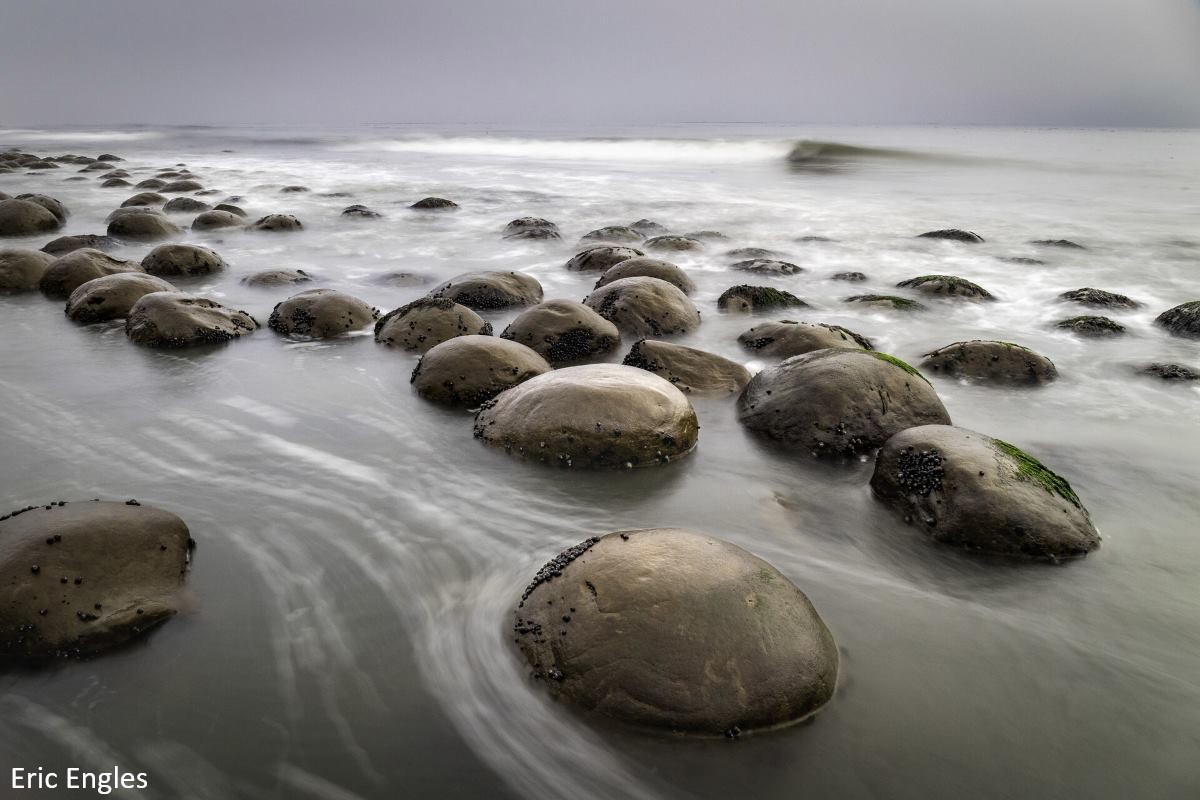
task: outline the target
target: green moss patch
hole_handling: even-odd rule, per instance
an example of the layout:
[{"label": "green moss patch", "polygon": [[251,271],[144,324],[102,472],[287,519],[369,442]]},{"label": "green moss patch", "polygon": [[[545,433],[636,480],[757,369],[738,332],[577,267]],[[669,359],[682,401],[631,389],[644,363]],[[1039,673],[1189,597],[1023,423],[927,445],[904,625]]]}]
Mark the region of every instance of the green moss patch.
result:
[{"label": "green moss patch", "polygon": [[910,375],[917,377],[928,382],[926,378],[915,368],[897,357],[870,349],[869,354],[878,359],[889,363],[900,368]]},{"label": "green moss patch", "polygon": [[993,445],[1014,461],[1022,478],[1040,484],[1047,492],[1058,495],[1078,508],[1082,509],[1081,502],[1067,480],[1058,475],[1046,467],[1038,460],[1011,444],[998,439],[991,439]]}]

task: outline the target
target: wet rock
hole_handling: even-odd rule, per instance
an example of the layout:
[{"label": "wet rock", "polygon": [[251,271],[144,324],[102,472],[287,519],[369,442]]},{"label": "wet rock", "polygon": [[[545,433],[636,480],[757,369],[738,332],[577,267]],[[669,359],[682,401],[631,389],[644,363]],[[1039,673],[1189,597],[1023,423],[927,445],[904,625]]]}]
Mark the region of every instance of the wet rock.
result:
[{"label": "wet rock", "polygon": [[0,292],[23,292],[37,289],[42,278],[48,267],[56,260],[55,256],[41,251],[24,248],[12,248],[10,249],[0,249]]},{"label": "wet rock", "polygon": [[310,188],[300,185],[289,185],[280,189],[281,193],[289,194],[300,193],[306,193],[310,191]]},{"label": "wet rock", "polygon": [[659,375],[684,392],[702,394],[739,393],[751,378],[749,371],[740,364],[715,354],[698,349],[667,342],[652,340],[642,340],[635,343],[623,361],[624,365],[636,367]]},{"label": "wet rock", "polygon": [[761,274],[776,275],[789,275],[801,273],[804,269],[792,263],[775,259],[756,258],[733,263],[730,268],[739,271],[743,271]]},{"label": "wet rock", "polygon": [[894,296],[871,294],[864,294],[845,298],[844,302],[868,306],[874,308],[907,312],[927,310],[928,307],[916,301],[910,299]]},{"label": "wet rock", "polygon": [[427,274],[402,271],[391,271],[377,275],[373,278],[373,282],[380,285],[405,288],[426,285],[432,282],[433,278]]},{"label": "wet rock", "polygon": [[380,318],[375,324],[374,335],[376,341],[386,346],[409,351],[424,353],[436,345],[456,337],[475,334],[491,335],[493,327],[469,308],[447,299],[437,299],[425,297],[394,310]]},{"label": "wet rock", "polygon": [[604,272],[616,264],[632,258],[644,256],[643,251],[630,247],[611,245],[597,245],[586,249],[573,256],[566,264],[566,268],[571,271]]},{"label": "wet rock", "polygon": [[419,210],[453,210],[459,208],[458,204],[444,198],[432,197],[426,197],[412,204],[409,208]]},{"label": "wet rock", "polygon": [[662,336],[688,333],[700,325],[700,313],[685,293],[671,283],[652,277],[629,277],[614,281],[592,292],[583,302],[622,331],[637,336]]},{"label": "wet rock", "polygon": [[175,277],[191,277],[215,273],[223,270],[228,266],[220,256],[209,248],[194,245],[180,244],[167,244],[156,247],[140,262],[144,270],[151,275]]},{"label": "wet rock", "polygon": [[79,171],[80,172],[107,171],[111,169],[111,164],[108,164],[100,162],[94,162],[89,164]]},{"label": "wet rock", "polygon": [[99,161],[118,162],[126,160],[118,156],[111,154],[106,153],[97,156],[95,160]]},{"label": "wet rock", "polygon": [[1200,338],[1200,299],[1181,304],[1162,313],[1155,319],[1155,323],[1176,335],[1183,337]]},{"label": "wet rock", "polygon": [[282,335],[315,338],[329,338],[361,329],[373,324],[380,316],[379,312],[360,299],[332,289],[311,289],[299,293],[276,305],[268,320],[269,327]]},{"label": "wet rock", "polygon": [[185,179],[170,182],[160,187],[159,191],[165,194],[197,191],[203,189],[202,184],[195,180]]},{"label": "wet rock", "polygon": [[638,244],[646,238],[643,234],[632,228],[623,226],[608,226],[585,233],[579,242],[584,243]]},{"label": "wet rock", "polygon": [[642,245],[648,250],[671,251],[688,251],[704,249],[705,245],[703,240],[694,236],[672,235],[663,235],[646,239]]},{"label": "wet rock", "polygon": [[107,236],[90,234],[58,237],[41,248],[42,252],[60,256],[78,249],[89,248],[107,251],[117,248],[120,244],[117,240]]},{"label": "wet rock", "polygon": [[955,241],[966,243],[981,243],[985,241],[982,237],[975,233],[958,229],[941,229],[920,234],[917,238],[924,238]]},{"label": "wet rock", "polygon": [[258,272],[242,278],[241,283],[255,287],[271,287],[292,285],[313,281],[313,277],[303,270],[279,269],[271,269]]},{"label": "wet rock", "polygon": [[500,394],[477,414],[474,428],[475,436],[491,446],[502,448],[515,457],[568,467],[610,469],[650,466],[682,457],[695,448],[699,425],[690,403],[679,390],[660,377],[634,367],[600,364],[564,367],[529,380]]},{"label": "wet rock", "polygon": [[836,280],[848,282],[863,282],[867,280],[867,275],[861,272],[842,272],[836,273],[831,276],[831,280]]},{"label": "wet rock", "polygon": [[189,197],[176,197],[166,202],[162,209],[167,212],[200,212],[209,210],[209,205],[202,201]]},{"label": "wet rock", "polygon": [[119,177],[104,179],[100,186],[103,188],[123,188],[133,186],[129,181]]},{"label": "wet rock", "polygon": [[1133,309],[1140,308],[1142,304],[1124,295],[1109,292],[1092,288],[1083,288],[1076,290],[1065,292],[1059,295],[1060,300],[1077,303],[1086,306],[1122,309]]},{"label": "wet rock", "polygon": [[227,202],[217,203],[213,208],[213,210],[227,212],[241,218],[246,218],[247,214],[241,207]]},{"label": "wet rock", "polygon": [[658,223],[648,219],[641,219],[627,226],[647,237],[666,234],[668,233],[668,228]]},{"label": "wet rock", "polygon": [[17,195],[15,199],[28,201],[40,205],[56,217],[60,223],[64,223],[69,216],[69,212],[64,204],[54,198],[41,194],[26,193]]},{"label": "wet rock", "polygon": [[531,276],[520,272],[483,271],[462,274],[440,284],[429,293],[430,297],[448,299],[476,310],[494,310],[538,304],[543,299],[543,291],[539,282]]},{"label": "wet rock", "polygon": [[839,240],[820,235],[804,235],[796,238],[794,241],[801,243],[817,244],[826,243],[834,243]]},{"label": "wet rock", "polygon": [[230,309],[212,300],[178,292],[156,292],[142,296],[132,308],[126,321],[126,336],[136,344],[160,348],[178,348],[223,343],[249,334],[258,329],[258,322],[246,312]]},{"label": "wet rock", "polygon": [[137,272],[123,272],[96,278],[80,285],[69,296],[65,310],[66,316],[76,322],[86,324],[126,318],[134,305],[145,295],[154,292],[174,292],[178,291],[173,285],[160,278]]},{"label": "wet rock", "polygon": [[504,239],[509,241],[528,240],[559,240],[562,238],[560,232],[554,229],[544,228],[528,228],[509,233],[504,235]]},{"label": "wet rock", "polygon": [[[580,708],[637,726],[713,737],[781,726],[811,716],[832,698],[837,680],[839,654],[834,639],[807,597],[773,566],[738,547],[705,534],[679,529],[647,529],[616,532],[586,540],[557,556],[536,575],[514,613],[516,643],[535,675],[553,695]],[[573,608],[569,622],[562,621],[562,608]]]},{"label": "wet rock", "polygon": [[979,552],[1055,561],[1083,556],[1099,547],[1100,537],[1070,483],[1012,444],[965,429],[942,424],[908,428],[889,439],[878,455],[871,484],[876,497],[937,541]]},{"label": "wet rock", "polygon": [[950,424],[950,418],[934,390],[917,370],[892,356],[872,351],[828,348],[792,357],[755,375],[738,400],[740,421],[747,427],[784,446],[823,457],[853,457],[873,451],[898,431],[919,425]]},{"label": "wet rock", "polygon": [[1026,257],[996,257],[1002,262],[1020,265],[1046,265],[1045,261],[1039,259]]},{"label": "wet rock", "polygon": [[161,189],[167,185],[167,181],[156,178],[151,178],[139,182],[135,186],[135,188],[157,191]]},{"label": "wet rock", "polygon": [[421,358],[412,375],[411,381],[419,395],[426,399],[448,405],[476,407],[493,398],[503,391],[551,370],[550,365],[538,354],[522,344],[488,335],[464,335],[447,340],[429,349]]},{"label": "wet rock", "polygon": [[1077,335],[1090,338],[1104,338],[1120,336],[1126,334],[1126,327],[1106,317],[1084,315],[1061,320],[1054,324],[1056,328],[1067,330]]},{"label": "wet rock", "polygon": [[686,294],[690,294],[696,290],[696,285],[679,266],[666,261],[643,256],[639,256],[620,261],[605,271],[593,288],[598,289],[623,278],[634,277],[650,277],[663,280],[677,287]]},{"label": "wet rock", "polygon": [[554,366],[592,360],[602,357],[616,350],[620,343],[620,335],[616,326],[589,307],[581,303],[560,299],[543,302],[524,311],[502,332],[501,338],[513,340],[533,350]]},{"label": "wet rock", "polygon": [[0,236],[29,236],[56,230],[63,224],[56,216],[40,204],[26,200],[13,198],[0,201]]},{"label": "wet rock", "polygon": [[996,300],[992,294],[975,283],[956,276],[942,275],[925,275],[902,281],[896,285],[900,288],[910,288],[922,293],[936,297],[987,301]]},{"label": "wet rock", "polygon": [[1083,246],[1070,240],[1062,239],[1052,240],[1049,239],[1045,240],[1034,240],[1029,243],[1038,246],[1055,247],[1069,249],[1087,249]]},{"label": "wet rock", "polygon": [[38,287],[49,299],[66,299],[80,286],[99,277],[121,273],[143,272],[142,266],[134,262],[114,257],[95,249],[83,248],[69,253],[54,260],[48,267],[43,274]]},{"label": "wet rock", "polygon": [[287,214],[269,214],[259,219],[248,227],[252,230],[274,232],[289,232],[303,230],[303,225],[295,216]]},{"label": "wet rock", "polygon": [[[0,521],[0,628],[0,659],[38,662],[54,658],[92,655],[138,637],[174,615],[180,607],[180,594],[189,562],[189,530],[176,515],[147,505],[130,505],[119,502],[74,502],[38,506]],[[73,581],[63,585],[58,578],[72,575]]]},{"label": "wet rock", "polygon": [[783,254],[765,248],[757,247],[742,247],[727,251],[724,255],[741,261],[746,260],[769,260],[781,258]]},{"label": "wet rock", "polygon": [[242,217],[229,211],[216,209],[199,214],[192,222],[191,227],[193,231],[200,231],[230,228],[240,228],[245,224]]},{"label": "wet rock", "polygon": [[108,225],[107,234],[112,237],[137,241],[154,241],[181,235],[181,229],[158,211],[145,209],[116,216]]},{"label": "wet rock", "polygon": [[113,178],[129,178],[131,174],[122,169],[118,169],[107,172],[99,178],[105,180]]},{"label": "wet rock", "polygon": [[160,207],[164,205],[167,199],[163,195],[153,192],[141,192],[130,197],[121,204],[120,208],[141,207]]},{"label": "wet rock", "polygon": [[[511,238],[523,233],[532,232],[559,233],[559,227],[551,221],[543,218],[531,217],[523,217],[509,221],[501,233],[504,238]],[[533,238],[546,238],[540,236],[536,236]],[[558,235],[552,238],[560,238]]]},{"label": "wet rock", "polygon": [[714,241],[724,241],[730,238],[724,234],[715,230],[700,230],[682,234],[686,238],[696,239],[703,242]]},{"label": "wet rock", "polygon": [[1182,365],[1170,363],[1153,363],[1138,370],[1142,374],[1157,377],[1165,381],[1178,382],[1187,382],[1200,380],[1200,373]]},{"label": "wet rock", "polygon": [[720,310],[733,313],[751,313],[782,308],[808,308],[809,304],[789,292],[765,286],[738,285],[729,288],[719,296],[717,303]]},{"label": "wet rock", "polygon": [[744,347],[765,356],[787,358],[825,348],[874,349],[870,340],[841,326],[819,323],[815,324],[785,320],[759,324],[739,335],[738,342]]},{"label": "wet rock", "polygon": [[1056,366],[1047,358],[1023,346],[1001,341],[972,340],[954,343],[925,354],[921,368],[930,373],[1001,385],[1042,385],[1058,378]]},{"label": "wet rock", "polygon": [[354,204],[347,207],[341,212],[341,216],[350,218],[361,219],[379,219],[384,216],[380,213],[360,204]]}]

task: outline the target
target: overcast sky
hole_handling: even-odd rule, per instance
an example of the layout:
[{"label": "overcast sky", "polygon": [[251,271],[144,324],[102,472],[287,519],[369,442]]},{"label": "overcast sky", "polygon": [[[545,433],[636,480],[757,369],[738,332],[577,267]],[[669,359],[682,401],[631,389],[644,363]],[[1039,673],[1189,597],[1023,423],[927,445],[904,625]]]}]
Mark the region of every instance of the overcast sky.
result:
[{"label": "overcast sky", "polygon": [[0,0],[0,126],[39,124],[222,123],[349,124],[364,122],[460,122],[612,124],[712,121],[1200,126],[1200,0],[571,0]]}]

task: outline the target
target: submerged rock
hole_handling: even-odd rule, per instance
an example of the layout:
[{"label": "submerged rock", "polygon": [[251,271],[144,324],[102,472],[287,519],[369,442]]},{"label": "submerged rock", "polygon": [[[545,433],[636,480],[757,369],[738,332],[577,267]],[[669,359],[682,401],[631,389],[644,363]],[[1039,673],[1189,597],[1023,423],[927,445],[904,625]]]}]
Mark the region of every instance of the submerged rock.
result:
[{"label": "submerged rock", "polygon": [[558,240],[562,238],[560,233],[557,229],[543,228],[527,228],[505,234],[503,238],[508,241],[527,240]]},{"label": "submerged rock", "polygon": [[80,286],[87,282],[103,276],[131,272],[143,272],[142,267],[135,262],[117,258],[94,249],[84,248],[69,253],[53,261],[43,274],[38,287],[49,299],[65,299]]},{"label": "submerged rock", "polygon": [[806,596],[772,565],[729,543],[704,534],[680,529],[642,529],[616,532],[586,540],[560,554],[537,573],[514,613],[516,643],[532,670],[552,694],[580,708],[642,727],[703,735],[735,737],[743,731],[776,727],[808,718],[832,698],[837,680],[838,652],[833,637]]},{"label": "submerged rock", "polygon": [[427,197],[413,203],[409,208],[419,210],[451,210],[459,208],[458,204],[444,198],[432,197]]},{"label": "submerged rock", "polygon": [[27,236],[56,230],[62,226],[62,221],[42,205],[26,200],[13,198],[0,201],[0,237]]},{"label": "submerged rock", "polygon": [[0,292],[22,292],[36,290],[48,267],[57,259],[52,255],[41,251],[25,248],[13,248],[9,249],[0,249]]},{"label": "submerged rock", "polygon": [[647,237],[652,236],[660,235],[668,233],[668,228],[654,221],[644,218],[630,224],[629,227]]},{"label": "submerged rock", "polygon": [[105,179],[101,185],[102,188],[123,188],[133,186],[130,182],[120,177],[115,177],[111,178]]},{"label": "submerged rock", "polygon": [[128,198],[121,204],[120,208],[163,206],[167,199],[163,195],[152,192],[143,192],[135,195]]},{"label": "submerged rock", "polygon": [[303,270],[297,269],[275,269],[261,271],[242,278],[241,283],[249,286],[264,287],[284,286],[314,281],[312,276]]},{"label": "submerged rock", "polygon": [[41,250],[46,253],[60,256],[79,249],[88,248],[106,251],[115,249],[121,244],[115,239],[105,235],[84,234],[80,235],[64,236],[55,239],[43,246]]},{"label": "submerged rock", "polygon": [[912,427],[893,436],[879,452],[871,482],[876,497],[937,541],[979,552],[1057,561],[1082,556],[1099,547],[1100,537],[1070,483],[1012,444],[965,429],[942,424]]},{"label": "submerged rock", "polygon": [[783,308],[807,308],[809,304],[789,292],[765,286],[738,285],[729,288],[719,296],[717,303],[719,310],[735,313],[748,313]]},{"label": "submerged rock", "polygon": [[201,231],[228,228],[241,228],[245,223],[242,217],[230,211],[214,209],[200,214],[193,220],[191,227],[193,231]]},{"label": "submerged rock", "polygon": [[198,181],[187,179],[183,180],[177,180],[166,184],[158,189],[163,193],[177,193],[197,191],[204,188]]},{"label": "submerged rock", "polygon": [[123,272],[96,278],[80,285],[70,294],[65,309],[65,314],[75,322],[87,324],[126,318],[132,308],[144,295],[154,292],[177,292],[176,287],[160,278],[138,272]]},{"label": "submerged rock", "polygon": [[819,323],[815,324],[785,320],[759,324],[739,335],[738,342],[745,348],[756,351],[761,355],[785,358],[827,348],[842,348],[872,350],[874,346],[869,339],[841,326]]},{"label": "submerged rock", "polygon": [[1157,377],[1165,381],[1173,381],[1186,382],[1200,380],[1200,373],[1182,365],[1170,363],[1153,363],[1138,370],[1142,374]]},{"label": "submerged rock", "polygon": [[252,230],[274,232],[290,232],[302,230],[304,226],[295,216],[287,214],[269,214],[259,219],[248,227]]},{"label": "submerged rock", "polygon": [[666,380],[637,368],[603,364],[565,367],[531,379],[502,393],[482,409],[475,419],[474,436],[517,457],[568,467],[618,469],[663,464],[688,454],[696,445],[699,430],[696,415],[686,397]]},{"label": "submerged rock", "polygon": [[[740,260],[769,260],[782,258],[783,254],[769,249],[758,247],[743,247],[726,251],[725,256],[734,258]],[[796,271],[803,271],[797,267]]]},{"label": "submerged rock", "polygon": [[597,281],[594,288],[598,289],[623,278],[632,277],[653,277],[670,283],[689,295],[696,290],[696,285],[681,268],[667,261],[643,256],[637,256],[620,261],[605,271]]},{"label": "submerged rock", "polygon": [[926,275],[902,281],[896,285],[900,288],[909,288],[935,297],[949,297],[973,300],[996,300],[992,294],[975,283],[956,276],[942,275]]},{"label": "submerged rock", "polygon": [[868,279],[867,275],[861,272],[840,272],[832,275],[830,279],[848,282],[863,282]]},{"label": "submerged rock", "polygon": [[895,357],[873,351],[830,348],[792,357],[755,375],[738,400],[739,418],[743,425],[787,447],[826,457],[850,457],[868,453],[881,446],[889,437],[906,428],[930,424],[950,424],[950,418],[933,388],[918,371]]},{"label": "submerged rock", "polygon": [[1196,338],[1200,338],[1200,299],[1181,304],[1162,313],[1155,319],[1155,323],[1178,336]]},{"label": "submerged rock", "polygon": [[925,238],[956,241],[967,243],[981,243],[985,241],[982,237],[975,233],[958,229],[941,229],[920,234],[917,238]]},{"label": "submerged rock", "polygon": [[551,370],[551,366],[533,350],[516,342],[488,335],[464,335],[447,340],[429,349],[421,358],[411,377],[411,381],[418,394],[428,400],[449,405],[473,407],[492,399],[503,391]]},{"label": "submerged rock", "polygon": [[167,185],[167,181],[156,178],[151,178],[142,181],[136,184],[135,188],[151,190],[157,190],[161,189]]},{"label": "submerged rock", "polygon": [[208,248],[195,245],[177,244],[159,245],[143,258],[141,265],[146,272],[152,275],[178,277],[191,277],[215,273],[224,270],[227,265],[217,253]]},{"label": "submerged rock", "polygon": [[761,274],[776,275],[791,275],[803,272],[803,268],[789,262],[767,258],[754,258],[748,260],[740,261],[731,265],[731,269]]},{"label": "submerged rock", "polygon": [[482,271],[462,274],[440,284],[428,293],[430,297],[448,299],[476,310],[494,310],[532,305],[541,302],[544,293],[539,282],[531,276],[522,272]]},{"label": "submerged rock", "polygon": [[588,306],[581,303],[560,299],[546,301],[524,311],[502,332],[501,338],[513,340],[532,349],[554,366],[596,359],[614,351],[620,345],[620,334],[616,326]]},{"label": "submerged rock", "polygon": [[332,289],[311,289],[299,293],[276,305],[269,318],[268,327],[283,335],[314,338],[329,338],[365,328],[380,318],[379,311],[358,298]]},{"label": "submerged rock", "polygon": [[1106,317],[1085,315],[1068,318],[1055,323],[1056,328],[1067,330],[1077,335],[1092,338],[1103,338],[1119,336],[1126,334],[1126,327]]},{"label": "submerged rock", "polygon": [[[543,232],[548,235],[560,233],[557,225],[551,221],[543,218],[531,217],[522,217],[508,222],[501,234],[506,238],[511,238],[523,234],[533,232]],[[546,238],[541,236],[536,236],[532,238]],[[552,238],[561,238],[557,235]]]},{"label": "submerged rock", "polygon": [[148,209],[133,210],[129,213],[122,214],[112,219],[107,228],[108,235],[120,239],[139,241],[153,241],[177,236],[182,233],[181,229],[159,212]]},{"label": "submerged rock", "polygon": [[1143,305],[1127,296],[1093,288],[1083,288],[1062,293],[1057,297],[1061,300],[1094,307],[1103,307],[1121,309],[1134,309],[1139,308]]},{"label": "submerged rock", "polygon": [[579,252],[566,263],[566,268],[571,271],[581,271],[602,272],[607,270],[616,264],[632,258],[644,256],[642,251],[631,247],[608,245],[596,245]]},{"label": "submerged rock", "polygon": [[213,208],[214,211],[223,211],[245,219],[248,215],[242,208],[234,204],[227,202],[223,202],[221,203],[217,203]]},{"label": "submerged rock", "polygon": [[696,236],[668,235],[663,235],[646,239],[642,246],[649,250],[680,251],[687,251],[703,249],[705,245],[703,240]]},{"label": "submerged rock", "polygon": [[641,340],[635,343],[623,361],[624,365],[636,367],[659,375],[686,393],[739,393],[751,378],[749,371],[740,364],[715,354],[701,350],[672,343],[652,340]]},{"label": "submerged rock", "polygon": [[346,217],[360,219],[379,219],[383,217],[381,213],[360,204],[354,204],[347,207],[341,212],[341,216]]},{"label": "submerged rock", "polygon": [[2,659],[28,661],[91,655],[135,639],[177,613],[185,574],[189,565],[190,536],[186,524],[174,514],[132,501],[52,503],[0,518],[0,652]]},{"label": "submerged rock", "polygon": [[258,322],[246,312],[229,309],[212,300],[178,292],[156,292],[142,296],[132,308],[126,321],[126,335],[133,343],[158,348],[178,348],[223,343],[249,334],[258,329]]},{"label": "submerged rock", "polygon": [[896,296],[869,294],[846,297],[843,302],[869,306],[875,308],[910,312],[927,310],[928,307],[916,301]]},{"label": "submerged rock", "polygon": [[455,337],[475,334],[492,335],[492,326],[471,309],[450,300],[424,297],[383,315],[375,324],[374,337],[376,341],[389,347],[422,353],[439,344]]},{"label": "submerged rock", "polygon": [[623,226],[607,226],[588,232],[582,236],[580,242],[585,243],[590,242],[620,244],[636,244],[641,242],[646,238],[643,234],[632,228]]},{"label": "submerged rock", "polygon": [[687,333],[700,325],[700,314],[689,298],[677,287],[663,280],[651,277],[630,277],[617,280],[592,292],[583,302],[622,331],[638,336],[661,336]]},{"label": "submerged rock", "polygon": [[1029,243],[1034,245],[1054,247],[1070,249],[1087,249],[1083,246],[1070,240],[1063,239],[1051,240],[1034,240]]},{"label": "submerged rock", "polygon": [[15,199],[28,201],[42,206],[57,218],[60,223],[64,223],[69,216],[69,212],[65,205],[56,199],[42,194],[30,193],[24,193],[16,196]]},{"label": "submerged rock", "polygon": [[209,210],[209,205],[202,201],[189,197],[176,197],[166,202],[162,209],[167,212],[200,212]]},{"label": "submerged rock", "polygon": [[954,343],[925,354],[921,368],[930,372],[956,378],[962,378],[1001,385],[1040,385],[1054,381],[1058,376],[1057,369],[1051,360],[1023,346],[1001,341],[972,340]]}]

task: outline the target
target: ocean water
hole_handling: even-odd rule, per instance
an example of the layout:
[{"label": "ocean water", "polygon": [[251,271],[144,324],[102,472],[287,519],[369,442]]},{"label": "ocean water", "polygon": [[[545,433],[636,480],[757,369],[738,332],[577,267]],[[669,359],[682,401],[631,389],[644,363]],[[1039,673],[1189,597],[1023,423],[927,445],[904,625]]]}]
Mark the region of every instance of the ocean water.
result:
[{"label": "ocean water", "polygon": [[[329,342],[286,341],[267,329],[221,348],[161,353],[128,344],[120,323],[78,327],[38,293],[0,298],[0,505],[95,497],[136,498],[180,514],[199,541],[186,611],[139,644],[94,660],[0,675],[0,766],[147,771],[147,798],[717,798],[752,793],[759,798],[1187,798],[1200,790],[1200,388],[1138,376],[1136,366],[1159,360],[1200,367],[1200,346],[1152,326],[1158,312],[1200,296],[1200,131],[714,127],[595,131],[379,126],[315,132],[264,128],[0,129],[0,143],[44,154],[116,152],[138,179],[181,162],[256,216],[292,212],[306,224],[302,233],[187,232],[182,239],[215,248],[231,266],[226,273],[176,285],[252,313],[262,322],[291,289],[244,287],[239,278],[264,268],[300,268],[387,311],[429,289],[380,285],[379,275],[407,270],[437,281],[474,269],[522,269],[541,280],[547,297],[584,298],[597,277],[563,268],[585,231],[648,217],[678,232],[715,228],[729,237],[700,251],[667,255],[696,278],[703,325],[681,341],[761,368],[769,362],[739,348],[735,337],[761,319],[793,318],[846,325],[904,360],[961,339],[997,338],[1024,344],[1054,359],[1061,379],[1036,391],[976,386],[930,376],[955,422],[1023,446],[1071,481],[1105,539],[1098,553],[1060,567],[980,560],[931,543],[872,501],[869,461],[837,467],[767,448],[739,428],[732,397],[693,399],[702,423],[698,450],[675,465],[627,473],[575,472],[519,463],[472,440],[470,415],[421,402],[408,383],[416,357],[376,346],[368,332]],[[570,712],[529,679],[510,642],[511,609],[534,570],[564,547],[611,529],[668,525],[692,527],[732,541],[773,563],[811,597],[842,648],[842,674],[835,699],[808,724],[732,742],[649,736]],[[716,296],[748,275],[730,271],[726,250],[747,245],[781,251],[805,272],[761,281],[804,297],[814,308],[756,318],[717,312]],[[34,175],[0,174],[0,191],[49,193],[73,211],[63,231],[2,246],[40,246],[58,234],[103,233],[105,216],[135,190],[106,188],[67,165]],[[935,302],[926,314],[900,315],[844,305],[850,293],[898,293],[896,282],[932,272],[963,276],[993,291],[996,304]],[[1115,315],[1129,334],[1111,341],[1081,340],[1051,325],[1083,311],[1056,301],[1058,292],[1088,286],[1129,294],[1145,306]],[[858,144],[872,151],[795,168],[784,157],[798,138]],[[563,241],[503,242],[503,224],[523,215],[546,216],[562,228]],[[975,230],[988,240],[974,247],[913,237],[945,226]],[[460,203],[452,214],[414,214],[406,205],[432,194]],[[338,215],[351,202],[382,211],[384,220],[351,222]],[[1065,237],[1088,249],[1040,248],[1029,241]],[[829,280],[838,271],[866,272],[863,285]],[[139,259],[151,246],[130,245],[116,254]],[[1011,264],[1000,257],[1040,257],[1045,265]],[[487,315],[498,332],[517,312]],[[291,183],[311,187],[308,194],[280,194]]]}]

